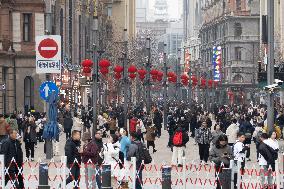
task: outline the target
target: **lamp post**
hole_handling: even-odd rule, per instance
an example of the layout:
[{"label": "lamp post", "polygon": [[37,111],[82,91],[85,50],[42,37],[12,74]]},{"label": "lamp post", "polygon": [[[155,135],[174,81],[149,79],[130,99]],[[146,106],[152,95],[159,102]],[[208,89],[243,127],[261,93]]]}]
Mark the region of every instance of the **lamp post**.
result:
[{"label": "lamp post", "polygon": [[124,29],[124,50],[125,52],[123,54],[123,74],[124,90],[124,107],[123,105],[124,113],[124,126],[127,131],[127,122],[128,106],[128,88],[127,71],[127,53],[128,49],[127,47],[128,43],[127,34],[127,29]]},{"label": "lamp post", "polygon": [[167,58],[166,49],[167,45],[165,44],[164,43],[163,51],[164,51],[163,55],[164,67],[164,73],[163,88],[164,86],[163,95],[163,107],[164,123],[164,130],[168,129],[167,128]]},{"label": "lamp post", "polygon": [[[94,38],[93,38],[95,43],[93,45],[93,65],[92,67],[93,71],[92,75],[93,79],[92,88],[93,99],[92,97],[93,103],[92,101],[93,107],[93,128],[92,135],[94,139],[97,129],[97,96],[98,80],[97,82],[98,76],[98,54],[97,50],[98,44],[98,17],[94,17],[93,22],[93,32]],[[95,13],[94,12],[94,8],[96,7],[97,9],[98,1],[96,1],[96,6],[93,8],[92,9],[92,13]]]},{"label": "lamp post", "polygon": [[177,70],[177,76],[178,74],[177,81],[177,99],[179,103],[181,100],[181,77],[180,79],[181,71],[180,63],[181,61],[181,50],[179,47],[178,52],[177,56],[178,55]]},{"label": "lamp post", "polygon": [[151,106],[150,108],[151,104],[150,106],[151,99],[150,94],[150,63],[151,59],[150,55],[151,57],[150,48],[151,48],[150,45],[150,39],[148,36],[146,39],[146,47],[148,55],[148,60],[146,66],[147,72],[146,79],[147,83],[146,100],[146,107],[148,115],[150,112]]},{"label": "lamp post", "polygon": [[201,101],[200,86],[200,82],[201,84],[200,79],[200,74],[201,64],[201,60],[202,59],[198,58],[197,70],[195,71],[198,73],[196,73],[198,81],[197,88],[198,103],[198,105],[202,104],[200,103]]}]

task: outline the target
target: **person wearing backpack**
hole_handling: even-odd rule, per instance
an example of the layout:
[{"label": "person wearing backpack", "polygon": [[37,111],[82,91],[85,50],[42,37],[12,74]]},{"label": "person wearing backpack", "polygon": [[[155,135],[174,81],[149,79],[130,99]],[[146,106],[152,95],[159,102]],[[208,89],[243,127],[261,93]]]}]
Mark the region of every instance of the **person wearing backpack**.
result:
[{"label": "person wearing backpack", "polygon": [[174,134],[172,138],[173,144],[172,164],[172,165],[176,166],[178,163],[178,167],[182,167],[182,157],[184,156],[185,152],[186,143],[189,141],[189,137],[187,133],[182,130],[182,127],[178,127]]},{"label": "person wearing backpack", "polygon": [[196,130],[195,136],[195,140],[199,147],[199,151],[200,161],[203,162],[207,163],[209,155],[210,142],[212,141],[212,134],[210,130],[207,126],[207,123],[204,121],[203,120],[201,127],[197,129]]},{"label": "person wearing backpack", "polygon": [[148,164],[151,163],[152,159],[150,155],[148,150],[144,144],[140,141],[138,136],[136,132],[133,132],[130,134],[131,138],[131,143],[128,150],[127,155],[127,161],[131,161],[131,160],[132,157],[136,157],[136,171],[138,175],[136,178],[136,184],[135,189],[142,189],[143,182],[142,181],[142,172],[144,168],[142,161],[144,161],[144,164]]},{"label": "person wearing backpack", "polygon": [[155,144],[156,134],[157,128],[151,123],[153,122],[148,122],[146,128],[146,134],[147,148],[149,149],[151,145],[153,148],[153,152],[154,154],[157,150],[155,148]]},{"label": "person wearing backpack", "polygon": [[[259,159],[258,157],[260,167],[261,167],[260,173],[262,189],[263,188],[269,187],[267,188],[273,188],[273,179],[272,172],[276,172],[275,171],[275,161],[277,158],[275,154],[277,153],[272,147],[266,144],[268,139],[268,137],[267,133],[262,133],[260,138],[261,142],[259,145]],[[265,183],[265,178],[267,175],[267,183]],[[269,168],[270,165],[272,170],[272,171]]]}]

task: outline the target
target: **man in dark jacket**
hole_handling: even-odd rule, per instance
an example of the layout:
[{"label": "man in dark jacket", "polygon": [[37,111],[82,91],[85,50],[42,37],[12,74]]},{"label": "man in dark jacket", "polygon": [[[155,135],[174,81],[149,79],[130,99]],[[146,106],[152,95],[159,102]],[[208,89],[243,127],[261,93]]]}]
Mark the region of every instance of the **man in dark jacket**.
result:
[{"label": "man in dark jacket", "polygon": [[66,140],[70,138],[71,136],[71,132],[73,125],[73,120],[71,114],[71,112],[69,111],[67,111],[64,116],[63,127],[64,127],[64,131],[66,134]]},{"label": "man in dark jacket", "polygon": [[162,113],[158,110],[160,109],[156,109],[154,113],[154,115],[153,122],[157,130],[157,137],[160,137],[161,135],[161,131],[163,119]]},{"label": "man in dark jacket", "polygon": [[100,167],[102,164],[104,160],[101,152],[102,152],[103,148],[102,134],[104,134],[99,130],[98,129],[95,135],[95,138],[93,139],[97,146],[99,154],[98,159],[97,165],[96,168],[97,173],[96,176],[96,182],[99,189],[101,189],[101,171]]},{"label": "man in dark jacket", "polygon": [[139,157],[139,148],[140,144],[142,147],[143,143],[139,140],[138,134],[134,132],[135,133],[131,133],[131,144],[130,144],[126,159],[129,161],[131,161],[131,157],[136,157],[136,171],[138,175],[137,177],[136,175],[135,189],[142,189],[143,182],[142,179],[142,172],[144,168],[142,165],[141,167],[142,161]]},{"label": "man in dark jacket", "polygon": [[72,137],[70,138],[66,141],[65,150],[65,156],[67,156],[67,166],[70,170],[70,174],[66,181],[66,185],[73,181],[74,179],[75,183],[75,189],[79,188],[80,176],[81,155],[82,149],[80,149],[80,145],[81,145],[80,139],[81,135],[79,131],[74,130],[73,132],[72,130]]},{"label": "man in dark jacket", "polygon": [[3,144],[1,148],[1,153],[4,154],[5,159],[4,161],[6,170],[7,168],[8,170],[8,175],[6,172],[5,177],[5,186],[11,178],[13,181],[17,180],[19,181],[15,183],[13,187],[17,188],[22,189],[24,188],[23,175],[18,173],[20,173],[19,169],[20,170],[22,171],[23,156],[23,154],[20,141],[17,140],[17,136],[18,132],[17,131],[13,129],[9,131],[9,138],[3,141]]},{"label": "man in dark jacket", "polygon": [[[250,122],[251,119],[248,115],[245,119],[245,120],[240,127],[240,132],[244,133],[246,138],[245,142],[243,143],[246,145],[250,145],[251,143],[252,135],[255,129]],[[246,155],[247,161],[251,161],[250,158],[250,147],[247,151]]]}]

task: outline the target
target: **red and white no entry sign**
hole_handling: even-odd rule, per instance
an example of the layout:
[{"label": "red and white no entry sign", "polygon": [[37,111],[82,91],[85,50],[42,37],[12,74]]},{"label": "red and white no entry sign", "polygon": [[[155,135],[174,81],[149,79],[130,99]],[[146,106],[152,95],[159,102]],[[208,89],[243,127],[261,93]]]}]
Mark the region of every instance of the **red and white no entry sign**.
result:
[{"label": "red and white no entry sign", "polygon": [[43,57],[47,59],[52,58],[58,53],[58,45],[55,40],[48,38],[47,38],[43,40],[39,43],[38,50],[39,54]]}]

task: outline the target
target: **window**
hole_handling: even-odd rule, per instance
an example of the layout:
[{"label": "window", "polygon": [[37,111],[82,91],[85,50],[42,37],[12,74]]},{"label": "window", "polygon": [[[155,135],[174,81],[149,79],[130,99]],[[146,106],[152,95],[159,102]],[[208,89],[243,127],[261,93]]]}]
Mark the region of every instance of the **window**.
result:
[{"label": "window", "polygon": [[235,59],[237,60],[241,60],[241,47],[235,47]]},{"label": "window", "polygon": [[240,37],[242,34],[242,28],[241,23],[235,23],[234,28],[234,34],[236,37]]},{"label": "window", "polygon": [[24,103],[25,109],[26,109],[30,110],[29,109],[34,107],[34,81],[32,77],[29,76],[25,77],[24,82]]},{"label": "window", "polygon": [[236,0],[236,8],[237,10],[241,10],[241,0]]},{"label": "window", "polygon": [[32,14],[28,13],[30,14],[25,13],[24,15],[23,13],[23,41],[26,42],[30,42],[31,40],[31,22]]},{"label": "window", "polygon": [[244,78],[239,74],[235,76],[234,75],[233,82],[236,83],[243,83],[244,82]]}]

